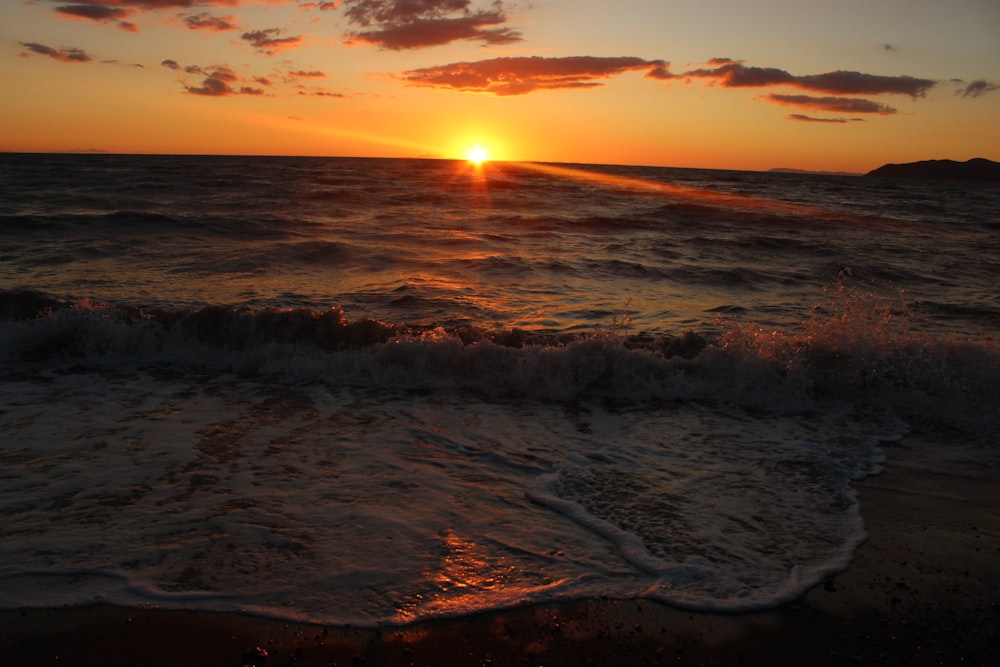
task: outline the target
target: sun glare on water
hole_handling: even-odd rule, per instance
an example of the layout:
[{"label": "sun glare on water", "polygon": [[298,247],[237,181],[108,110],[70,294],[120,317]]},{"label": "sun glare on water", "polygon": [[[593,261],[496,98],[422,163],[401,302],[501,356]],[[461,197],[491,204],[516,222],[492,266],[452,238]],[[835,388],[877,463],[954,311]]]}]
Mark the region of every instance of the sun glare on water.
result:
[{"label": "sun glare on water", "polygon": [[468,149],[466,156],[468,161],[476,165],[480,165],[488,159],[488,153],[486,149],[479,145],[475,145]]}]

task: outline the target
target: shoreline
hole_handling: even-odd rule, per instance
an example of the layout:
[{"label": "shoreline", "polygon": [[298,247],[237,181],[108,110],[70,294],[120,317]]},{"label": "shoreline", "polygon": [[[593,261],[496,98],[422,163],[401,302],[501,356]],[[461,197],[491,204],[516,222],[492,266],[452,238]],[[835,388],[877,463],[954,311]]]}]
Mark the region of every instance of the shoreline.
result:
[{"label": "shoreline", "polygon": [[14,665],[124,665],[149,666],[334,665],[435,665],[439,667],[479,665],[689,665],[1000,664],[1000,496],[999,452],[988,450],[989,442],[967,444],[953,436],[919,434],[886,445],[886,470],[855,484],[869,536],[846,571],[811,589],[799,600],[768,611],[733,614],[692,612],[645,600],[583,600],[484,613],[473,616],[379,629],[310,625],[233,613],[135,609],[110,606],[0,611],[0,663]]}]

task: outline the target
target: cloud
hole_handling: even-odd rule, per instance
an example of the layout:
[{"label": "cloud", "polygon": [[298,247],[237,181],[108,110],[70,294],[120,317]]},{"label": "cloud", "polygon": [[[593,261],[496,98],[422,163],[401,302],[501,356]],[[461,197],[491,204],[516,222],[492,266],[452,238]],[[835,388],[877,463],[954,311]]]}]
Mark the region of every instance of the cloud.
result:
[{"label": "cloud", "polygon": [[80,18],[102,22],[116,23],[118,27],[127,31],[134,32],[139,29],[134,23],[123,20],[135,14],[136,10],[122,8],[110,5],[117,4],[112,0],[101,3],[94,3],[87,0],[78,0],[77,4],[63,5],[54,8],[57,13],[75,18]]},{"label": "cloud", "polygon": [[[185,90],[190,94],[213,97],[220,97],[236,95],[262,95],[266,93],[261,89],[246,85],[233,85],[243,83],[233,69],[223,65],[216,65],[203,70],[198,67],[193,68],[206,76],[200,86],[184,85]],[[192,71],[191,66],[184,71]]]},{"label": "cloud", "polygon": [[507,44],[523,40],[518,31],[503,26],[508,21],[500,0],[494,0],[490,10],[470,10],[470,0],[345,0],[345,16],[350,23],[362,29],[347,34],[349,43],[367,43],[391,50],[415,49],[447,44],[461,40],[475,41],[491,45]]},{"label": "cloud", "polygon": [[[242,4],[253,4],[254,0],[42,0],[50,4],[66,4],[94,6],[113,7],[125,7],[134,8],[134,11],[149,11],[176,8],[189,9],[194,7],[209,6],[238,6]],[[291,4],[297,0],[256,0],[257,3],[274,4]]]},{"label": "cloud", "polygon": [[[116,59],[107,59],[100,61],[102,64],[123,65],[120,60]],[[124,66],[140,69],[144,69],[145,65],[138,63],[132,63]]]},{"label": "cloud", "polygon": [[56,60],[73,63],[84,62],[89,62],[93,59],[81,49],[76,48],[62,49],[56,49],[42,44],[31,42],[20,42],[21,46],[25,47],[29,52],[50,57]]},{"label": "cloud", "polygon": [[[70,16],[89,19],[97,21],[116,20],[125,18],[135,13],[135,10],[129,10],[103,4],[74,4],[55,7],[55,12]],[[79,0],[84,3],[87,0]]]},{"label": "cloud", "polygon": [[851,122],[860,122],[865,119],[859,118],[818,118],[800,114],[790,114],[787,118],[791,120],[807,122],[832,123],[837,123],[839,124]]},{"label": "cloud", "polygon": [[297,8],[300,10],[309,11],[309,10],[330,11],[337,9],[341,6],[340,0],[335,1],[317,2],[310,2],[299,4]]},{"label": "cloud", "polygon": [[182,15],[184,24],[191,30],[209,30],[217,32],[231,31],[236,29],[235,16],[214,16],[205,11],[200,13],[189,15]]},{"label": "cloud", "polygon": [[882,76],[842,70],[813,75],[797,76],[781,69],[773,68],[749,67],[741,63],[725,59],[713,59],[724,61],[720,66],[691,70],[672,78],[704,78],[716,81],[725,87],[765,87],[783,85],[810,91],[834,94],[905,94],[914,98],[924,96],[929,89],[936,85],[936,81],[908,76]]},{"label": "cloud", "polygon": [[297,93],[302,96],[326,97],[333,98],[344,98],[347,96],[342,93],[337,93],[320,89],[311,91],[301,90]]},{"label": "cloud", "polygon": [[348,97],[344,94],[331,91],[324,87],[310,84],[328,76],[320,70],[294,70],[283,72],[273,72],[268,76],[262,76],[235,69],[225,64],[220,64],[204,67],[197,65],[183,65],[172,59],[166,59],[160,63],[162,67],[181,73],[178,81],[186,94],[208,97],[255,96],[267,95],[276,97],[293,95],[335,98]]},{"label": "cloud", "polygon": [[660,60],[646,60],[635,57],[598,57],[586,56],[551,58],[533,56],[529,57],[505,57],[475,62],[459,62],[442,66],[404,71],[398,78],[413,85],[476,92],[484,92],[502,96],[526,94],[537,90],[556,89],[590,88],[603,85],[602,80],[633,70],[647,70],[646,77],[657,78],[666,71],[667,62]]},{"label": "cloud", "polygon": [[970,83],[961,91],[958,93],[963,97],[970,97],[974,98],[986,93],[998,90],[1000,90],[1000,85],[983,80],[977,80]]},{"label": "cloud", "polygon": [[[138,30],[136,24],[123,20],[146,12],[168,9],[192,9],[198,7],[235,6],[256,2],[270,4],[291,4],[297,0],[34,0],[55,5],[54,11],[62,15],[101,22],[114,23],[120,28],[134,32]],[[212,17],[206,12],[188,17],[185,21],[191,29],[206,29],[224,30],[235,29],[235,25],[231,28],[220,28],[212,27],[213,22],[223,22],[235,17]],[[206,24],[191,26],[192,17],[197,25],[198,21],[197,17],[201,17]],[[329,2],[322,2],[318,5],[329,5]]]},{"label": "cloud", "polygon": [[858,98],[828,97],[816,97],[805,95],[795,95],[769,94],[766,99],[775,103],[792,106],[796,106],[807,109],[846,113],[862,113],[888,115],[897,113],[896,109],[870,100]]},{"label": "cloud", "polygon": [[289,37],[278,37],[284,31],[280,28],[271,28],[246,32],[241,35],[241,39],[247,42],[260,52],[270,56],[287,49],[299,47],[303,40],[301,35]]}]

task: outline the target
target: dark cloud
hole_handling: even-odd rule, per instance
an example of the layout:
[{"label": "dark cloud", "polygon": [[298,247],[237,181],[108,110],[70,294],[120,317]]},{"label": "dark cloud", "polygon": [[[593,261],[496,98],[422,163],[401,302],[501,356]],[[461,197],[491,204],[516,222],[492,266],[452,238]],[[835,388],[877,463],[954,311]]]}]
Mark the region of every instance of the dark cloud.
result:
[{"label": "dark cloud", "polygon": [[28,52],[47,56],[56,60],[67,62],[89,62],[93,59],[82,50],[77,48],[61,49],[56,49],[42,44],[31,42],[20,42],[21,46],[27,49]]},{"label": "dark cloud", "polygon": [[301,70],[289,72],[290,76],[296,77],[311,78],[322,78],[328,76],[324,72],[317,70],[311,70],[309,71]]},{"label": "dark cloud", "polygon": [[303,4],[298,5],[298,9],[303,10],[308,10],[331,11],[337,9],[341,6],[340,0],[335,1],[315,2],[301,3]]},{"label": "dark cloud", "polygon": [[[103,64],[122,65],[121,61],[117,59],[107,59],[105,60],[99,61]],[[145,65],[138,63],[132,63],[125,66],[140,69],[144,69]]]},{"label": "dark cloud", "polygon": [[124,9],[114,6],[115,2],[111,1],[100,3],[88,3],[84,0],[78,0],[77,4],[63,5],[54,8],[57,13],[75,18],[80,18],[103,22],[115,23],[120,28],[127,31],[134,32],[138,29],[135,23],[123,20],[137,13],[132,9]]},{"label": "dark cloud", "polygon": [[435,18],[456,12],[468,12],[469,0],[346,0],[345,4],[348,8],[345,13],[348,19],[354,23],[363,26],[402,23],[428,18]]},{"label": "dark cloud", "polygon": [[237,27],[234,16],[214,16],[205,11],[198,14],[188,15],[183,15],[182,21],[189,29],[196,30],[209,30],[219,32],[235,30]]},{"label": "dark cloud", "polygon": [[924,96],[928,90],[936,85],[936,81],[908,76],[884,76],[867,74],[851,71],[835,71],[822,74],[797,77],[795,85],[804,89],[837,94],[904,94],[915,98]]},{"label": "dark cloud", "polygon": [[807,109],[846,113],[859,113],[889,115],[897,113],[896,109],[870,100],[858,98],[826,97],[816,97],[805,95],[793,95],[771,94],[766,98],[775,103],[792,106],[796,106]]},{"label": "dark cloud", "polygon": [[222,79],[213,77],[208,77],[203,82],[201,86],[186,86],[187,92],[197,95],[210,96],[225,96],[237,94],[230,86],[227,82]]},{"label": "dark cloud", "polygon": [[661,78],[666,74],[667,62],[660,60],[646,60],[635,57],[594,57],[588,56],[553,58],[534,57],[506,57],[474,62],[462,62],[436,67],[405,71],[398,78],[413,85],[476,92],[484,92],[502,96],[526,94],[537,90],[556,89],[589,88],[603,85],[602,80],[633,70],[647,70],[646,77]]},{"label": "dark cloud", "polygon": [[[241,0],[69,0],[73,5],[82,6],[94,6],[132,8],[136,11],[144,11],[175,8],[187,9],[202,6],[235,6],[241,4]],[[68,0],[43,0],[51,4],[66,4]],[[270,0],[273,4],[290,3],[296,0]]]},{"label": "dark cloud", "polygon": [[267,94],[261,86],[271,86],[271,81],[265,77],[260,76],[250,77],[243,77],[230,67],[226,65],[214,65],[206,67],[195,65],[182,66],[172,58],[161,61],[161,66],[177,71],[182,71],[186,74],[198,76],[202,79],[200,84],[189,84],[185,78],[181,78],[180,82],[185,92],[190,94],[211,97],[223,97],[239,95],[259,96]]},{"label": "dark cloud", "polygon": [[741,63],[727,60],[717,67],[694,69],[673,78],[705,78],[718,82],[725,87],[765,87],[783,85],[811,91],[835,94],[904,94],[915,98],[924,96],[929,89],[936,85],[936,81],[908,76],[885,76],[868,74],[852,71],[836,71],[813,75],[797,76],[781,69],[773,68],[749,67]]},{"label": "dark cloud", "polygon": [[[234,6],[246,4],[249,0],[34,0],[54,5],[57,13],[67,16],[117,24],[119,28],[131,31],[137,31],[137,25],[123,19],[145,12],[166,9],[193,9],[199,7]],[[212,26],[234,17],[223,17],[216,19],[205,12],[193,16],[202,18],[205,24],[192,26],[189,22],[192,17],[184,20],[193,29],[204,29],[227,30],[236,28],[220,28]],[[266,0],[273,4],[290,4],[296,0]],[[326,2],[319,5],[328,5],[332,3]]]},{"label": "dark cloud", "polygon": [[460,40],[479,41],[485,44],[496,45],[516,42],[522,39],[520,33],[509,28],[487,29],[483,27],[503,23],[506,19],[499,15],[489,15],[479,14],[474,16],[425,20],[402,25],[387,27],[379,30],[354,32],[350,34],[350,41],[377,45],[390,50],[416,49],[445,44]]},{"label": "dark cloud", "polygon": [[241,35],[241,39],[247,42],[260,52],[270,56],[290,48],[295,48],[301,45],[303,39],[301,35],[289,37],[279,37],[284,31],[280,28],[271,28],[246,32]]},{"label": "dark cloud", "polygon": [[108,4],[74,4],[55,7],[56,12],[62,14],[79,18],[84,18],[97,21],[118,20],[131,16],[135,11],[107,5]]},{"label": "dark cloud", "polygon": [[489,10],[479,9],[474,11],[470,9],[471,0],[345,0],[345,18],[361,30],[348,33],[349,41],[377,45],[390,50],[414,49],[446,44],[460,40],[477,41],[489,45],[507,44],[522,40],[521,33],[503,26],[508,22],[500,0],[493,1]]},{"label": "dark cloud", "polygon": [[830,123],[834,123],[841,124],[851,122],[860,122],[865,119],[859,118],[818,118],[800,114],[790,114],[787,119],[798,121],[807,122]]},{"label": "dark cloud", "polygon": [[963,90],[959,91],[962,97],[978,97],[983,94],[994,91],[1000,90],[1000,85],[983,80],[978,80],[972,82],[965,86]]},{"label": "dark cloud", "polygon": [[[191,94],[214,97],[218,97],[238,95],[264,95],[264,90],[246,85],[235,85],[242,82],[234,70],[225,65],[218,65],[207,68],[194,68],[205,77],[200,86],[185,85],[185,90]],[[185,71],[191,71],[192,67],[188,67]]]}]

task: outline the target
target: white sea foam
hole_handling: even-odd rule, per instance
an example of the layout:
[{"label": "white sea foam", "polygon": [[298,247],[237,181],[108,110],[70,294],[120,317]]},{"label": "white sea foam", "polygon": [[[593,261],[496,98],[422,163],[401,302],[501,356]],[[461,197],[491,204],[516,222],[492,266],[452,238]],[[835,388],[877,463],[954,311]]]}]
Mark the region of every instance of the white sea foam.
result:
[{"label": "white sea foam", "polygon": [[235,609],[329,622],[392,623],[583,595],[647,596],[698,609],[763,608],[790,598],[845,565],[864,532],[849,481],[877,470],[880,463],[879,439],[899,436],[898,426],[859,421],[837,406],[809,415],[764,416],[696,404],[608,409],[592,402],[557,403],[479,399],[451,392],[345,391],[318,384],[293,386],[213,376],[156,379],[144,372],[117,374],[80,372],[5,383],[3,508],[7,521],[0,571],[3,607],[106,601],[167,607]]}]

